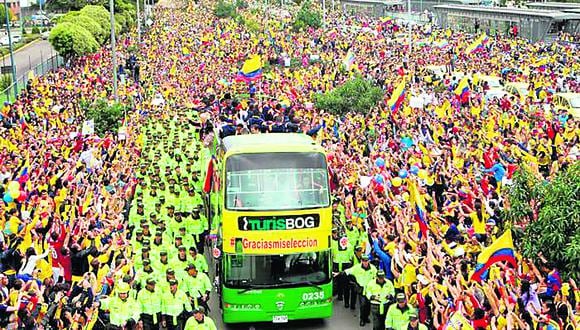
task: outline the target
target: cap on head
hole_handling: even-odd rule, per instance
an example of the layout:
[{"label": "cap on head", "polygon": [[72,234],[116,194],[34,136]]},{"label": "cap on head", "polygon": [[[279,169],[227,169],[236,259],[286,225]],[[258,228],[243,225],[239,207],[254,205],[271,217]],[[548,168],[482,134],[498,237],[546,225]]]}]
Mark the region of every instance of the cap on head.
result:
[{"label": "cap on head", "polygon": [[417,320],[418,318],[418,316],[416,312],[415,311],[411,311],[409,314],[409,320]]},{"label": "cap on head", "polygon": [[397,303],[398,302],[405,302],[406,300],[406,295],[403,293],[398,293],[396,296]]},{"label": "cap on head", "polygon": [[120,294],[124,294],[128,293],[130,289],[130,285],[128,283],[122,282],[118,284],[117,289],[116,291]]},{"label": "cap on head", "polygon": [[366,255],[362,255],[361,258],[362,261],[367,261],[369,260],[369,256],[365,254]]},{"label": "cap on head", "polygon": [[379,277],[384,278],[385,276],[385,272],[383,270],[379,270],[377,273],[377,277]]}]

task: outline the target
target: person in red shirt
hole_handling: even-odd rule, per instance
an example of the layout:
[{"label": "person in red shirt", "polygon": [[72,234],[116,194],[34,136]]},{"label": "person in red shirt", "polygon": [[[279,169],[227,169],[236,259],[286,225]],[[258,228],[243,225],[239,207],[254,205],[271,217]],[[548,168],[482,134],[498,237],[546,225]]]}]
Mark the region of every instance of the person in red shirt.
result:
[{"label": "person in red shirt", "polygon": [[61,222],[60,225],[56,224],[57,228],[52,230],[48,239],[48,242],[50,247],[52,260],[53,278],[56,283],[60,282],[60,277],[63,276],[65,281],[70,282],[72,278],[70,259],[70,255],[68,252],[68,248],[65,246],[68,236],[66,228]]}]

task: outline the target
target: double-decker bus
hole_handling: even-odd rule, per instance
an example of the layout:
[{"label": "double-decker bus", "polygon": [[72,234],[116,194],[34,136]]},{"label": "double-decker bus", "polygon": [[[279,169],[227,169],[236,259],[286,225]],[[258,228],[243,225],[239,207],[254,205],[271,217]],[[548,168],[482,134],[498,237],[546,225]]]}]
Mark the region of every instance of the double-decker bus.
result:
[{"label": "double-decker bus", "polygon": [[217,202],[210,203],[212,211],[221,222],[218,227],[218,243],[214,251],[214,257],[219,256],[219,263],[217,272],[223,319],[224,323],[267,322],[282,323],[299,319],[327,318],[332,315],[332,269],[330,247],[332,222],[328,170],[324,150],[307,135],[295,133],[278,133],[230,136],[217,140],[214,147],[215,180],[217,184]]}]

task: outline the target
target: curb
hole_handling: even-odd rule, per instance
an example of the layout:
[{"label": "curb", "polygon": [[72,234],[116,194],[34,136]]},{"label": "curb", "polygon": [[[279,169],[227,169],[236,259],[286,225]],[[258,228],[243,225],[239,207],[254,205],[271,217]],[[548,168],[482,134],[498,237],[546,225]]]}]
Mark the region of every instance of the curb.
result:
[{"label": "curb", "polygon": [[[33,45],[43,40],[40,38],[38,38],[38,39],[31,42],[14,51],[14,53],[15,57],[17,53],[26,49]],[[10,57],[10,55],[9,53],[5,55],[1,57],[0,56],[0,61],[2,61],[5,59]]]}]

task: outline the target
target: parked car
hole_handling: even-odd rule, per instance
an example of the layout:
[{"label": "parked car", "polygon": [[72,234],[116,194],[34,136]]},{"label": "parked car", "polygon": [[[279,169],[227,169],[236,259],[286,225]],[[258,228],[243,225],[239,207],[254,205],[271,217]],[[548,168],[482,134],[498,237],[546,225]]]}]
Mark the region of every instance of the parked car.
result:
[{"label": "parked car", "polygon": [[[0,39],[0,44],[3,46],[8,46],[10,41],[8,37],[9,36],[5,36]],[[12,44],[22,41],[22,37],[19,35],[12,35]]]},{"label": "parked car", "polygon": [[43,40],[47,40],[50,34],[50,31],[46,30],[48,31],[45,31],[41,33],[41,37]]}]

